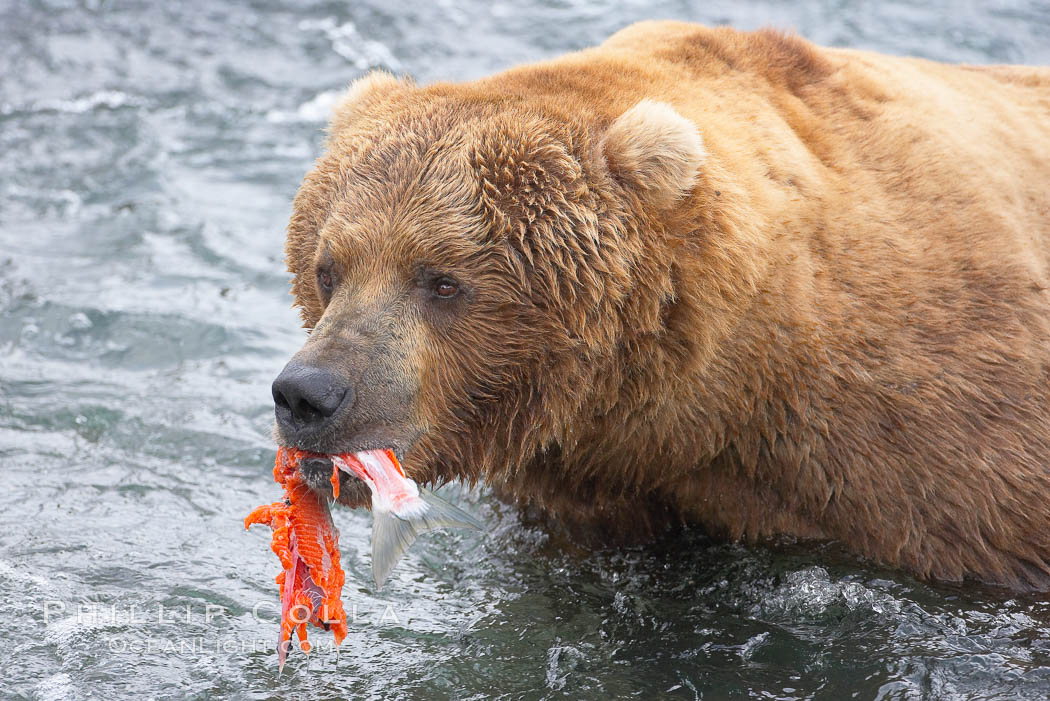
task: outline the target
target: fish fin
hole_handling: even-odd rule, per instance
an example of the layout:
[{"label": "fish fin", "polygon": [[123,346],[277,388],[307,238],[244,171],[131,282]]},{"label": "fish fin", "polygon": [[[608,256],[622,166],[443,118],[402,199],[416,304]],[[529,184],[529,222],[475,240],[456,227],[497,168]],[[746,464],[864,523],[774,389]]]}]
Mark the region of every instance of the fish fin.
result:
[{"label": "fish fin", "polygon": [[377,589],[381,589],[390,572],[402,556],[421,533],[445,527],[458,527],[483,529],[482,523],[468,513],[425,489],[419,487],[419,496],[422,502],[422,507],[402,516],[389,512],[374,511],[374,521],[372,535],[372,570]]},{"label": "fish fin", "polygon": [[423,530],[430,530],[443,527],[454,527],[471,528],[483,531],[484,525],[475,517],[423,487],[419,487],[420,499],[430,507],[427,511],[422,514],[422,518],[427,524]]}]

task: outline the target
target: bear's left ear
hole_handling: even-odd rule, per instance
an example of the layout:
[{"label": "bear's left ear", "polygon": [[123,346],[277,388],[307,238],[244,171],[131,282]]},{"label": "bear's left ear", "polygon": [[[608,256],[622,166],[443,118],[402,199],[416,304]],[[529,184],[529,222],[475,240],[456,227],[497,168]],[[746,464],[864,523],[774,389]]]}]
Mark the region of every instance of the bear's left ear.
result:
[{"label": "bear's left ear", "polygon": [[699,169],[707,155],[697,127],[666,103],[645,99],[625,112],[612,123],[603,138],[602,147],[610,169],[617,179],[635,189],[642,199],[657,207],[666,207],[691,191],[697,180]]},{"label": "bear's left ear", "polygon": [[369,73],[353,81],[334,106],[329,125],[329,131],[336,134],[348,126],[378,102],[388,98],[396,93],[413,87],[412,80],[405,78],[398,78],[388,72],[376,70]]}]

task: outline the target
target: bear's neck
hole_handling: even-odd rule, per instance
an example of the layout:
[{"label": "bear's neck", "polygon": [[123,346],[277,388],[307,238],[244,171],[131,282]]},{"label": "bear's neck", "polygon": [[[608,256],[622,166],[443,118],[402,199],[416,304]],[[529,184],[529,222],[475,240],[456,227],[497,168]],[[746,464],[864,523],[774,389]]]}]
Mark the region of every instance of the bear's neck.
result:
[{"label": "bear's neck", "polygon": [[[638,284],[617,321],[625,335],[613,348],[597,349],[580,360],[573,393],[586,386],[590,394],[577,402],[583,410],[558,422],[561,426],[517,474],[490,481],[507,483],[506,490],[542,507],[562,521],[588,522],[623,518],[652,521],[652,525],[686,515],[680,505],[693,502],[687,494],[710,484],[714,465],[747,463],[752,478],[757,478],[763,440],[775,447],[777,440],[768,430],[799,431],[808,400],[787,380],[807,374],[815,324],[805,305],[780,303],[807,288],[806,270],[790,265],[792,253],[778,244],[776,231],[753,213],[768,210],[767,203],[757,207],[750,189],[730,178],[715,161],[707,164],[693,196],[660,222],[638,221],[626,227],[644,238],[635,249],[645,252],[632,266]],[[646,516],[639,515],[639,494],[645,505]]]},{"label": "bear's neck", "polygon": [[[831,490],[826,479],[807,481],[803,472],[814,469],[814,447],[823,441],[835,408],[827,404],[827,329],[805,240],[790,237],[799,221],[813,222],[820,203],[791,202],[790,197],[735,181],[712,157],[692,197],[658,223],[639,220],[631,228],[646,238],[638,247],[646,255],[635,262],[634,273],[642,281],[619,321],[625,335],[614,349],[589,355],[581,365],[578,384],[590,388],[591,395],[579,403],[585,410],[560,422],[564,428],[516,473],[528,478],[519,485],[510,477],[507,491],[538,505],[565,524],[598,524],[600,530],[622,531],[620,520],[656,528],[670,520],[697,522],[733,537],[790,533],[809,536],[826,536],[812,515]],[[630,315],[659,305],[658,328]],[[648,300],[645,295],[669,289],[673,294]],[[791,508],[769,508],[774,503],[792,504]],[[776,211],[777,221],[760,216]]]}]

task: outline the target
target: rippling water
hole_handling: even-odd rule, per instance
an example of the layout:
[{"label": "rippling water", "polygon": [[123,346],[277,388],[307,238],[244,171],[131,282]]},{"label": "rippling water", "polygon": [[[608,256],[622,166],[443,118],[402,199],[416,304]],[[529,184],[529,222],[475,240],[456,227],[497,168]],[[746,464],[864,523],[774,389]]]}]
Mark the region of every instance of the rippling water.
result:
[{"label": "rippling water", "polygon": [[367,514],[338,511],[352,631],[340,650],[327,649],[323,633],[309,659],[297,653],[279,678],[274,657],[276,565],[265,529],[245,533],[240,521],[250,508],[273,499],[270,381],[304,338],[291,308],[280,252],[291,196],[319,148],[322,120],[337,91],[370,67],[381,66],[427,79],[465,78],[592,44],[635,18],[674,17],[753,28],[767,24],[794,28],[818,42],[970,62],[1050,63],[1050,10],[1042,0],[979,3],[711,2],[698,9],[688,2],[570,0],[499,3],[440,0],[391,9],[387,2],[56,2],[0,0],[0,470],[8,496],[0,515],[0,642],[7,653],[0,689],[4,698],[339,698],[343,697],[518,698],[1044,698],[1050,697],[1050,608],[1039,599],[1012,599],[972,587],[934,587],[862,564],[830,548],[786,544],[770,549],[717,545],[689,533],[644,549],[583,553],[557,545],[485,494],[450,490],[490,525],[485,534],[440,533],[418,542],[381,594],[370,586]]}]

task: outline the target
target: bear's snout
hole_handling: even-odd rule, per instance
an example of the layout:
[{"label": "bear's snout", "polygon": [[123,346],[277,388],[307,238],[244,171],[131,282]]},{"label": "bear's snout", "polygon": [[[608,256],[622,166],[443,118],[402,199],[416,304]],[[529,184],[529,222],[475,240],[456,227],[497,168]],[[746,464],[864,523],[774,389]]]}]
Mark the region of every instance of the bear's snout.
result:
[{"label": "bear's snout", "polygon": [[[360,317],[352,321],[341,319],[327,323],[324,329],[315,329],[302,349],[292,357],[273,383],[272,388],[276,426],[275,438],[280,444],[322,454],[354,452],[361,450],[390,449],[403,456],[421,434],[419,424],[412,417],[413,402],[416,398],[416,384],[407,369],[402,346],[392,340],[377,341],[378,333],[367,337],[357,331]],[[400,329],[392,328],[381,335],[388,339],[403,339],[406,334]]]},{"label": "bear's snout", "polygon": [[327,369],[307,364],[294,357],[273,382],[272,393],[275,406],[275,417],[282,430],[291,435],[320,432],[343,408],[353,403],[355,392],[346,380]]}]

